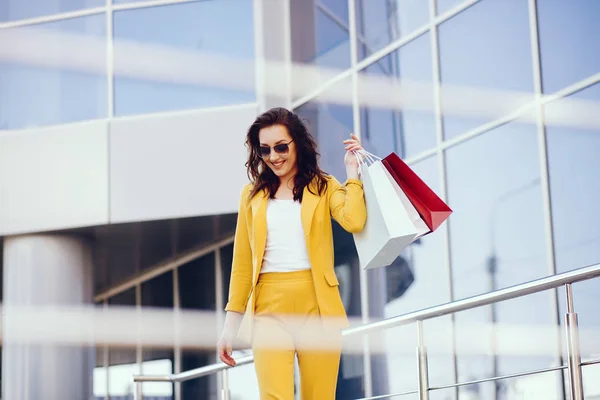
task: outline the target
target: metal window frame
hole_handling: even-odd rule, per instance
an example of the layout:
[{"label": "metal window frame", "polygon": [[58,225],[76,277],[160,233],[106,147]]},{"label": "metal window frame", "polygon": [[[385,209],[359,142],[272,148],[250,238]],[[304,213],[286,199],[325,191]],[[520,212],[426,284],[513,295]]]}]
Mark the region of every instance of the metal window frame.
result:
[{"label": "metal window frame", "polygon": [[[438,30],[438,25],[432,22],[430,32],[430,44],[432,55],[433,69],[434,110],[436,130],[436,147],[435,152],[437,159],[439,179],[440,179],[440,194],[443,199],[447,201],[448,197],[448,190],[445,151],[442,146],[444,141],[443,122],[442,96],[441,91],[441,67],[439,43]],[[451,301],[455,300],[451,260],[450,225],[451,221],[449,221],[441,228],[444,235],[443,251],[444,255],[445,271],[447,275],[448,289],[448,295]],[[456,318],[455,314],[450,314],[451,323],[452,345],[452,366],[454,374],[454,383],[458,383],[458,368]],[[430,21],[435,21],[437,13],[437,0],[429,0]],[[459,399],[459,388],[455,387],[455,398]]]},{"label": "metal window frame", "polygon": [[[353,126],[354,133],[360,140],[362,137],[362,131],[360,109],[358,91],[358,71],[357,67],[358,61],[358,37],[356,4],[356,0],[348,0],[349,39],[350,51],[351,73],[350,73],[352,89],[352,104]],[[372,364],[369,340],[369,336],[363,336],[363,372],[364,378],[363,383],[365,396],[369,397],[373,396]],[[363,323],[368,323],[369,319],[369,308],[370,304],[369,299],[368,276],[368,271],[360,267],[359,276],[361,318]]]},{"label": "metal window frame", "polygon": [[[546,261],[548,265],[548,273],[552,275],[557,274],[551,196],[550,189],[549,162],[547,142],[547,132],[545,126],[544,104],[542,103],[543,89],[540,41],[538,19],[537,0],[528,0],[529,25],[534,89],[534,95],[537,102],[535,109],[536,126],[538,138],[538,154],[540,165],[540,176],[543,207],[544,226],[546,250]],[[551,290],[550,295],[550,301],[553,313],[556,318],[556,325],[560,327],[561,323],[558,290]],[[562,336],[556,331],[556,360],[559,366],[564,364],[562,349],[563,345]],[[565,379],[561,379],[562,398],[566,400],[566,390]]]}]

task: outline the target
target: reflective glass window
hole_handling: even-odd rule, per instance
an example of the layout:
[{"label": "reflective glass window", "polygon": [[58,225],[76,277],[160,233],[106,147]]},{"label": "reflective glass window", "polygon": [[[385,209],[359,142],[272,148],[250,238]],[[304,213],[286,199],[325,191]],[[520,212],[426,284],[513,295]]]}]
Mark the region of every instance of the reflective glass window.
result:
[{"label": "reflective glass window", "polygon": [[[217,387],[217,374],[211,374],[211,375],[187,381],[181,383],[181,396],[182,400],[211,399],[219,399]],[[181,358],[181,365],[182,371],[187,371],[209,365],[218,362],[214,351],[206,350],[183,350]]]},{"label": "reflective glass window", "polygon": [[[600,242],[598,204],[600,196],[600,182],[598,172],[600,168],[600,159],[597,154],[600,147],[600,126],[597,122],[597,104],[600,100],[600,83],[566,98],[549,104],[545,108],[553,231],[557,272],[564,272],[600,262]],[[587,359],[599,358],[600,348],[595,332],[600,328],[600,314],[598,310],[600,287],[600,279],[577,283],[573,286],[574,292],[575,310],[579,315],[579,324],[583,333],[581,342],[582,358]],[[559,290],[561,320],[566,311],[564,289]]]},{"label": "reflective glass window", "polygon": [[532,101],[533,79],[528,10],[528,0],[482,0],[439,26],[439,35],[444,133],[446,138],[452,138],[464,132],[514,111],[524,104]]},{"label": "reflective glass window", "polygon": [[[564,399],[562,385],[559,383],[562,378],[561,372],[554,371],[523,376],[507,379],[502,379],[495,382],[484,382],[462,386],[459,389],[459,400],[482,399],[531,399],[560,400]],[[450,399],[451,394],[447,393],[447,397],[438,399]],[[497,394],[493,394],[497,387]],[[441,391],[447,392],[448,388]]]},{"label": "reflective glass window", "polygon": [[118,11],[114,15],[115,55],[115,115],[124,115],[246,103],[255,101],[253,5],[251,1],[241,0],[218,0],[186,3]]},{"label": "reflective glass window", "polygon": [[223,288],[223,296],[222,300],[224,305],[226,305],[228,301],[232,267],[233,257],[233,244],[229,244],[219,249],[221,260],[223,283],[222,290]]},{"label": "reflective glass window", "polygon": [[106,53],[106,23],[104,15],[93,16],[70,19],[30,26],[0,30],[0,43],[11,43],[3,48],[7,53],[0,62],[0,130],[28,128],[72,122],[105,117],[107,112]]},{"label": "reflective glass window", "polygon": [[[320,168],[324,171],[333,175],[342,182],[347,178],[344,163],[344,158],[346,153],[343,141],[348,138],[353,130],[353,118],[351,102],[351,79],[347,78],[334,85],[319,97],[299,107],[295,111],[306,124],[309,131],[316,139],[320,156]],[[328,101],[330,97],[340,99],[336,101]]]},{"label": "reflective glass window", "polygon": [[184,309],[207,310],[214,311],[216,306],[215,299],[216,299],[215,290],[215,253],[209,253],[209,254],[190,262],[180,267],[178,273],[180,303],[180,307]]},{"label": "reflective glass window", "polygon": [[[447,150],[448,203],[455,212],[449,217],[452,278],[455,299],[460,299],[540,278],[549,275],[540,173],[537,130],[535,125],[520,121],[514,121],[476,137]],[[556,328],[556,318],[551,293],[544,292],[455,314],[459,380],[463,381],[550,367],[556,359],[556,337],[551,334]],[[496,338],[492,335],[494,324],[501,324]],[[538,339],[542,336],[549,338],[543,342]]]},{"label": "reflective glass window", "polygon": [[437,8],[437,14],[441,14],[445,12],[449,11],[456,7],[460,6],[460,5],[465,3],[465,0],[436,0],[437,4],[436,6]]},{"label": "reflective glass window", "polygon": [[137,236],[139,229],[139,224],[120,224],[103,226],[95,228],[95,250],[94,254],[96,279],[95,283],[97,293],[130,278],[139,271],[139,240]]},{"label": "reflective glass window", "polygon": [[361,118],[363,141],[366,149],[380,157],[385,157],[392,151],[396,152],[402,157],[409,157],[436,146],[436,127],[434,111],[432,66],[430,33],[421,36],[363,70],[359,76],[359,103],[361,107]]},{"label": "reflective glass window", "polygon": [[597,39],[600,35],[600,25],[597,18],[600,14],[600,2],[593,0],[579,0],[575,3],[558,0],[537,0],[540,51],[542,72],[543,88],[546,93],[554,92],[576,82],[600,72],[600,43]]},{"label": "reflective glass window", "polygon": [[140,259],[141,269],[147,269],[155,267],[158,263],[163,262],[174,255],[174,236],[172,230],[172,220],[159,220],[157,221],[147,221],[140,223],[138,229],[139,233]]},{"label": "reflective glass window", "polygon": [[356,0],[356,6],[358,33],[358,49],[359,59],[365,58],[399,38],[403,37],[426,24],[429,20],[429,1],[415,0]]},{"label": "reflective glass window", "polygon": [[323,3],[308,1],[294,1],[290,2],[291,28],[291,41],[292,61],[295,67],[292,72],[293,97],[298,98],[308,93],[316,88],[323,82],[350,67],[350,54],[348,22],[347,0],[330,0]]},{"label": "reflective glass window", "polygon": [[3,0],[0,4],[0,22],[12,21],[67,12],[82,10],[97,7],[102,7],[106,4],[105,0],[54,0],[50,1],[46,0]]},{"label": "reflective glass window", "polygon": [[600,364],[595,364],[593,365],[589,365],[582,368],[584,394],[586,398],[592,398],[600,396],[600,385],[597,383],[600,382]]}]

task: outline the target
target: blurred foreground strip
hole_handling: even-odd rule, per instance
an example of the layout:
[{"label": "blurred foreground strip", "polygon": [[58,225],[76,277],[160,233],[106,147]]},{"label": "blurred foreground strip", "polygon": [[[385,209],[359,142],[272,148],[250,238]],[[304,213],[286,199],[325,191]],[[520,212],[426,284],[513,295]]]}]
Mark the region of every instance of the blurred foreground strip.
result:
[{"label": "blurred foreground strip", "polygon": [[[6,307],[2,309],[2,340],[4,344],[35,345],[61,345],[101,346],[105,345],[130,347],[140,345],[146,347],[173,347],[203,349],[214,349],[221,331],[217,313],[199,311],[146,309],[127,307],[38,307]],[[556,354],[557,342],[564,332],[556,325],[518,325],[500,324],[496,326],[497,353],[504,355],[552,356]],[[371,353],[414,355],[417,340],[415,323],[401,328],[397,327],[369,334]],[[492,325],[485,323],[473,324],[461,323],[456,326],[456,344],[459,354],[470,355],[492,355]],[[425,340],[430,355],[452,354],[452,325],[442,326],[436,323],[436,329],[428,329],[425,323]],[[294,335],[301,337],[304,343],[316,349],[323,349],[335,344],[326,336],[314,333],[320,331],[320,324],[315,322],[313,327],[305,321],[299,321],[304,327],[302,331],[295,331]],[[363,334],[344,335],[344,353],[362,354],[364,349]],[[596,330],[581,329],[580,334],[582,348],[598,347],[596,339],[600,333]],[[261,338],[261,342],[273,348],[279,347],[278,336],[267,331]],[[360,320],[351,320],[354,326],[360,325]],[[288,322],[292,317],[284,316]]]},{"label": "blurred foreground strip", "polygon": [[[287,90],[287,97],[325,103],[352,105],[353,94],[351,85],[341,83],[350,75],[350,70],[299,63],[286,63],[263,59],[244,58],[200,50],[187,50],[171,46],[144,43],[115,37],[112,71],[115,77],[135,79],[158,83],[248,91],[254,91],[256,70],[259,64],[263,76],[278,79],[265,79],[261,90],[265,95],[280,96]],[[103,38],[35,27],[0,30],[0,62],[19,67],[30,67],[79,73],[106,75],[106,42]],[[463,85],[441,84],[443,112],[445,116],[457,116],[473,118],[484,118],[489,121],[501,118],[516,119],[524,123],[536,123],[536,96],[531,92],[521,92]],[[434,114],[433,82],[401,80],[394,76],[358,74],[358,95],[362,107],[386,110],[414,110]],[[544,103],[552,103],[551,109],[546,110],[546,124],[591,129],[600,129],[599,102],[587,99],[565,98],[555,102],[562,95],[552,94],[539,98]],[[588,86],[600,81],[600,72],[586,80]],[[294,82],[289,88],[282,88],[281,81]],[[328,85],[327,90],[314,91],[321,85]]]}]

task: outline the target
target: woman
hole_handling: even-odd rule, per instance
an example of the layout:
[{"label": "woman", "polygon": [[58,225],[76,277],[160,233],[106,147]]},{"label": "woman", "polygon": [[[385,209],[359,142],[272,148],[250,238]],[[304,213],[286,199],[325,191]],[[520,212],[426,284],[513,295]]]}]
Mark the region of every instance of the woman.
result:
[{"label": "woman", "polygon": [[358,159],[353,152],[363,150],[355,134],[343,142],[347,151],[344,160],[348,178],[344,185],[319,169],[315,141],[297,115],[283,108],[274,108],[259,116],[247,131],[246,145],[250,148],[247,169],[252,181],[242,189],[235,237],[229,299],[224,330],[218,345],[220,360],[231,366],[235,365],[231,352],[235,335],[252,344],[261,400],[271,399],[290,400],[294,399],[294,355],[298,357],[303,400],[334,400],[341,352],[341,331],[348,323],[338,288],[339,284],[334,271],[334,254],[331,216],[346,230],[353,233],[361,231],[366,221],[366,209],[362,184],[358,176]]}]

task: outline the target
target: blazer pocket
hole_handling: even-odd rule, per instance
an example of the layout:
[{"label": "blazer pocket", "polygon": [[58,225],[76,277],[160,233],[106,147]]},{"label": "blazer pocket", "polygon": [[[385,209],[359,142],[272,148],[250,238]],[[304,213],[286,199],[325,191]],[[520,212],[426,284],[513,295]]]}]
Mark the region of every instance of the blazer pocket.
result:
[{"label": "blazer pocket", "polygon": [[339,282],[335,273],[333,270],[329,270],[324,272],[325,278],[328,284],[333,287],[334,286],[339,286]]}]

